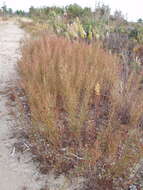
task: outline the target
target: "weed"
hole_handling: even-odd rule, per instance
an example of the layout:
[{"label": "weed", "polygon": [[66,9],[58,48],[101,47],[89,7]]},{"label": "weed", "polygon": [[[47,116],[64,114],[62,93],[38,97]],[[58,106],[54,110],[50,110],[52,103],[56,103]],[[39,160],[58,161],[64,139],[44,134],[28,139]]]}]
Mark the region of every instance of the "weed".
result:
[{"label": "weed", "polygon": [[113,182],[122,177],[127,182],[129,178],[129,171],[140,159],[142,155],[142,143],[141,139],[142,133],[140,127],[141,117],[143,113],[143,94],[140,87],[141,83],[141,76],[135,71],[128,74],[125,81],[124,79],[121,66],[118,59],[115,55],[110,54],[101,48],[101,44],[97,42],[89,44],[79,41],[72,42],[62,37],[58,37],[54,35],[43,35],[33,40],[24,43],[22,50],[22,57],[17,66],[22,77],[21,86],[26,91],[31,114],[32,128],[30,137],[33,144],[35,154],[39,154],[39,159],[44,163],[44,167],[42,166],[44,173],[52,168],[59,173],[68,173],[72,170],[78,176],[83,175],[86,171],[95,170],[99,173],[97,185],[100,186],[102,180],[102,185],[105,186],[102,179],[106,179],[110,188],[105,189],[112,189],[110,182]]}]

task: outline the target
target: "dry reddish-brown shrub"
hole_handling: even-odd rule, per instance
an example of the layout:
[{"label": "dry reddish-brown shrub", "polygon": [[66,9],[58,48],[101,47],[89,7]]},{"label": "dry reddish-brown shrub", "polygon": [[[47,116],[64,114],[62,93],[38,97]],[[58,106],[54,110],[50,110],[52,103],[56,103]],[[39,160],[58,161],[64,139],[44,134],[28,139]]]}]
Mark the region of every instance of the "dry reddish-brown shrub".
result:
[{"label": "dry reddish-brown shrub", "polygon": [[47,163],[47,168],[51,167],[61,172],[66,172],[72,169],[79,175],[89,169],[99,170],[101,175],[108,180],[124,176],[128,179],[130,173],[130,169],[139,161],[142,155],[142,148],[141,133],[143,106],[141,83],[141,77],[135,72],[131,72],[127,79],[123,80],[121,67],[116,56],[109,54],[101,48],[100,43],[88,44],[81,42],[72,42],[62,37],[57,37],[54,35],[44,35],[34,40],[29,41],[24,44],[22,50],[22,57],[18,65],[22,78],[21,84],[27,95],[31,113],[31,119],[33,123],[33,128],[32,143],[37,139],[36,135],[42,137],[45,141],[39,141],[36,149],[39,153],[40,159]]}]

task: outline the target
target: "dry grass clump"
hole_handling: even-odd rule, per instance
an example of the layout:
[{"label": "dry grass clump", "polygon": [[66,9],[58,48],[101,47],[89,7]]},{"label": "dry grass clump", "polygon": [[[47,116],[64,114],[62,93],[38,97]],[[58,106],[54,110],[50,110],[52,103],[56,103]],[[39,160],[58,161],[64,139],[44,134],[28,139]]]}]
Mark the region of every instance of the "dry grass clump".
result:
[{"label": "dry grass clump", "polygon": [[[86,170],[95,171],[99,184],[101,184],[101,179],[107,179],[107,181],[118,181],[117,179],[122,177],[128,181],[131,172],[130,171],[140,159],[143,153],[141,137],[143,106],[143,95],[141,87],[141,77],[135,72],[130,73],[127,80],[122,80],[122,67],[115,55],[110,55],[102,49],[100,43],[88,44],[81,42],[71,42],[64,38],[53,35],[44,35],[36,39],[27,42],[23,45],[22,52],[22,57],[18,65],[22,78],[21,84],[27,95],[31,113],[31,118],[33,125],[31,140],[34,144],[37,139],[37,143],[34,151],[39,154],[40,159],[46,163],[46,168],[53,168],[60,172],[67,172],[73,169],[77,175],[82,175]],[[38,142],[41,136],[44,140]]]},{"label": "dry grass clump", "polygon": [[50,29],[49,25],[44,23],[37,23],[31,20],[32,21],[27,20],[29,21],[24,20],[20,20],[19,18],[19,21],[20,27],[24,29],[28,32],[35,36],[41,33],[49,31]]}]

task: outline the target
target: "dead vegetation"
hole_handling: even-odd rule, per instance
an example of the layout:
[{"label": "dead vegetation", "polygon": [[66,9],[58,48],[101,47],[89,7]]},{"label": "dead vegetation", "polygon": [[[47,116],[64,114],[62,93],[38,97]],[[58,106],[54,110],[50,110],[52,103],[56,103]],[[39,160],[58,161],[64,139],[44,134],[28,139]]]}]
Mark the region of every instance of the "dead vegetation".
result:
[{"label": "dead vegetation", "polygon": [[[33,153],[37,155],[42,164],[41,169],[43,173],[47,173],[50,169],[54,169],[58,174],[63,173],[67,174],[73,172],[78,176],[91,176],[93,171],[97,183],[94,184],[93,176],[88,178],[88,184],[85,185],[85,189],[97,189],[101,190],[106,189],[115,189],[122,186],[126,187],[135,179],[130,179],[131,170],[139,161],[143,154],[142,130],[143,124],[142,116],[143,112],[143,93],[141,85],[142,81],[141,75],[136,70],[131,70],[128,74],[125,81],[123,74],[123,64],[119,61],[117,57],[103,50],[99,42],[88,44],[81,41],[70,41],[62,37],[58,37],[54,35],[43,35],[34,39],[24,43],[22,49],[22,57],[18,65],[18,69],[22,77],[21,86],[24,90],[28,100],[30,117],[32,125],[29,136],[30,140],[33,145]],[[92,187],[95,184],[96,188],[89,188],[90,182]]]}]

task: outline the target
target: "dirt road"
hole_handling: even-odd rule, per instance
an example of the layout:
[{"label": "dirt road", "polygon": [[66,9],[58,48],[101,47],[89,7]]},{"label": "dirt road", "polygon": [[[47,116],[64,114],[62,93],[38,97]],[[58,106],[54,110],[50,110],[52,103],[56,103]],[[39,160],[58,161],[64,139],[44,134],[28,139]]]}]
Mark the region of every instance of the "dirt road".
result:
[{"label": "dirt road", "polygon": [[6,104],[8,100],[8,96],[4,93],[4,89],[11,85],[11,82],[15,80],[17,76],[16,72],[15,65],[19,56],[19,50],[20,40],[24,37],[24,33],[18,26],[13,23],[0,23],[0,190],[21,190],[25,188],[27,190],[39,190],[41,186],[39,179],[37,182],[39,176],[34,165],[30,160],[30,156],[26,153],[22,155],[20,160],[18,158],[12,145],[16,139],[11,138],[11,133],[14,121],[14,117],[9,114],[9,110]]}]

